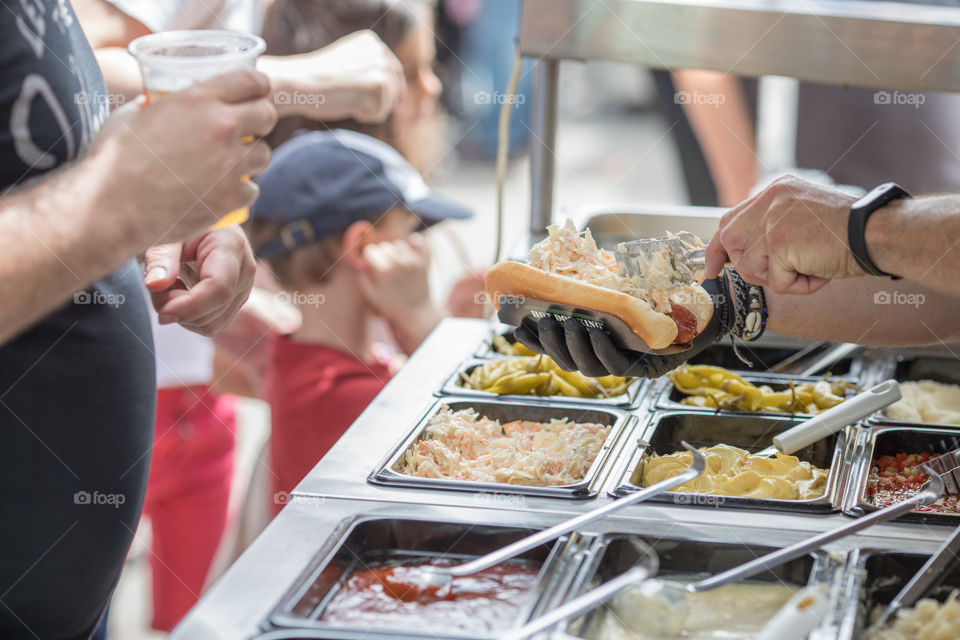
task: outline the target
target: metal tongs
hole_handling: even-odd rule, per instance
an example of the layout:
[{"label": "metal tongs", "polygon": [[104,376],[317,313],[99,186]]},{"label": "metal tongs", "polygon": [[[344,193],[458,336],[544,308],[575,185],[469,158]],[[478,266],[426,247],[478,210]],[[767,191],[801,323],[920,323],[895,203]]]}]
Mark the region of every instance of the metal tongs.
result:
[{"label": "metal tongs", "polygon": [[461,577],[473,574],[501,563],[522,553],[588,525],[630,505],[642,502],[696,478],[704,471],[706,462],[702,454],[694,447],[684,441],[682,445],[692,453],[693,461],[691,467],[676,475],[628,496],[620,498],[612,502],[532,535],[521,539],[498,550],[462,564],[448,567],[427,565],[412,568],[404,574],[404,580],[424,589],[443,589],[449,586],[453,577]]},{"label": "metal tongs", "polygon": [[643,284],[648,269],[651,264],[664,263],[668,264],[672,274],[671,278],[674,285],[688,285],[702,282],[704,278],[705,262],[705,248],[701,238],[690,232],[683,231],[676,233],[669,233],[666,237],[648,238],[618,243],[615,248],[615,257],[622,275],[639,280]]},{"label": "metal tongs", "polygon": [[941,455],[926,462],[916,466],[922,469],[925,467],[932,472],[928,475],[937,475],[941,477],[945,486],[946,493],[951,494],[955,494],[960,493],[960,447]]},{"label": "metal tongs", "polygon": [[[713,589],[735,581],[746,579],[807,554],[831,542],[885,521],[895,518],[920,506],[934,503],[945,492],[945,477],[960,473],[960,468],[951,468],[941,475],[925,464],[920,466],[932,477],[914,496],[849,523],[765,555],[746,563],[697,582],[685,584],[658,579],[648,580],[651,572],[643,567],[636,567],[588,592],[505,636],[503,640],[520,640],[594,608],[630,586],[638,585],[645,600],[665,603],[672,609],[676,603],[683,607],[681,598],[684,592],[694,593]],[[641,617],[623,611],[621,622]],[[645,625],[648,619],[638,620]]]}]

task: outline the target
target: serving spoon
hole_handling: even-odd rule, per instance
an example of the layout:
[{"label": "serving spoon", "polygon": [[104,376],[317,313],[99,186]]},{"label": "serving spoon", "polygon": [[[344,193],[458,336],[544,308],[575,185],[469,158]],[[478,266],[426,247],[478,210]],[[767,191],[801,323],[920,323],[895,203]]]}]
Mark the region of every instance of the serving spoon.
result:
[{"label": "serving spoon", "polygon": [[449,593],[453,578],[471,575],[494,566],[543,544],[584,527],[626,507],[649,499],[696,478],[704,471],[706,462],[704,456],[694,447],[685,441],[681,445],[693,454],[693,462],[689,469],[635,493],[617,499],[607,504],[565,521],[463,564],[448,566],[424,565],[412,567],[396,567],[394,572],[386,577],[393,594],[403,593],[403,599],[431,596],[443,597]]}]

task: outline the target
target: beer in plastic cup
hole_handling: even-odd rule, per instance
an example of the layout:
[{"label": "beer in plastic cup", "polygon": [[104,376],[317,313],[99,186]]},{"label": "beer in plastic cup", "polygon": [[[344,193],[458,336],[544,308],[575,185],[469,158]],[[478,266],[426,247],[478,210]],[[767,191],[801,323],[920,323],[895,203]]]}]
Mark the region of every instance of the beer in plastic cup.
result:
[{"label": "beer in plastic cup", "polygon": [[[139,63],[148,105],[170,93],[184,89],[195,83],[232,70],[255,67],[257,58],[265,49],[265,42],[258,36],[228,31],[208,30],[186,30],[161,32],[140,37],[130,43],[129,50]],[[217,228],[243,223],[249,217],[249,209],[243,208],[229,213],[212,227]],[[241,140],[248,143],[254,141],[251,135]]]}]

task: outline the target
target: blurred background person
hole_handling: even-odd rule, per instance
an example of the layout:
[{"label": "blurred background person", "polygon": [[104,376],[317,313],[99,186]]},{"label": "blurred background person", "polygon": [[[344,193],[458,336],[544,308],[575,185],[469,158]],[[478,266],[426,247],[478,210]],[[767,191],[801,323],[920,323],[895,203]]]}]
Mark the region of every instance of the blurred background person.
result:
[{"label": "blurred background person", "polygon": [[[386,384],[395,369],[394,354],[381,348],[369,328],[372,317],[384,319],[403,354],[410,355],[449,312],[433,301],[427,277],[430,264],[428,247],[417,231],[445,219],[463,219],[472,215],[468,209],[432,193],[412,166],[386,143],[353,131],[333,130],[324,132],[302,132],[277,148],[277,158],[259,182],[263,193],[251,211],[250,232],[258,257],[268,263],[286,297],[298,307],[303,319],[300,329],[291,335],[271,337],[265,396],[271,407],[270,457],[273,495],[286,496],[333,445]],[[273,508],[277,513],[287,500],[275,499]]]},{"label": "blurred background person", "polygon": [[445,148],[445,120],[439,106],[442,85],[434,70],[436,55],[433,3],[423,0],[328,0],[321,2],[310,0],[274,0],[267,12],[262,34],[267,44],[267,53],[282,59],[324,47],[351,33],[366,29],[375,32],[399,60],[405,82],[405,90],[388,118],[382,122],[372,123],[352,118],[307,118],[300,114],[282,118],[267,140],[275,147],[284,142],[298,129],[314,129],[347,128],[378,138],[396,149],[422,174],[428,175],[437,165]]},{"label": "blurred background person", "polygon": [[[376,33],[397,57],[403,71],[405,89],[389,118],[378,124],[365,123],[356,119],[326,120],[309,119],[301,116],[282,117],[267,140],[276,148],[299,130],[349,129],[374,137],[393,147],[428,181],[445,166],[452,146],[446,131],[447,122],[439,101],[443,87],[435,71],[437,52],[435,26],[435,4],[427,0],[328,0],[322,3],[309,0],[273,0],[264,21],[263,36],[267,43],[267,53],[275,55],[280,60],[329,44],[356,30],[368,29]],[[465,272],[452,286],[452,296],[447,302],[457,316],[481,317],[484,312],[484,304],[477,304],[476,294],[483,291],[483,272],[471,267],[460,237],[448,227],[442,227],[445,243],[452,246]],[[393,332],[374,316],[372,330],[383,350],[397,350]]]},{"label": "blurred background person", "polygon": [[493,159],[497,151],[500,112],[503,101],[510,99],[514,105],[509,127],[511,156],[526,151],[529,145],[532,77],[530,61],[525,61],[514,98],[508,98],[505,92],[514,66],[516,41],[520,24],[520,0],[441,0],[438,6],[440,32],[448,38],[438,46],[438,57],[445,86],[444,103],[461,117],[463,133],[456,146],[463,155],[480,159]]}]

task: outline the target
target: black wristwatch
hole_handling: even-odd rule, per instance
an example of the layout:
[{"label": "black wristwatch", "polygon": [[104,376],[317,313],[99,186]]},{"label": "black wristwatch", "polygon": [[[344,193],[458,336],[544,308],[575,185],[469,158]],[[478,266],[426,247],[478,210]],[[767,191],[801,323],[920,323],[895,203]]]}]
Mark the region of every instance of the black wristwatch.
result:
[{"label": "black wristwatch", "polygon": [[880,270],[873,262],[870,257],[867,249],[865,237],[865,226],[870,216],[876,211],[894,200],[899,199],[911,198],[910,193],[891,181],[880,185],[858,200],[851,207],[848,222],[848,241],[851,252],[857,263],[867,274],[875,276],[886,277],[896,280],[901,277]]}]

